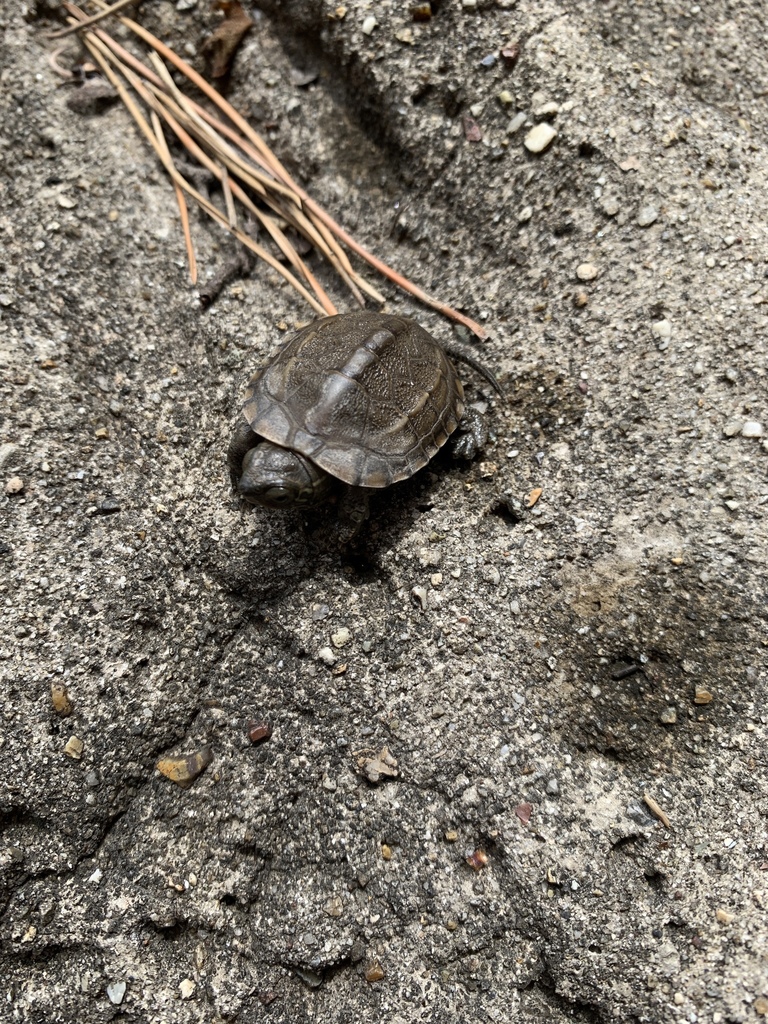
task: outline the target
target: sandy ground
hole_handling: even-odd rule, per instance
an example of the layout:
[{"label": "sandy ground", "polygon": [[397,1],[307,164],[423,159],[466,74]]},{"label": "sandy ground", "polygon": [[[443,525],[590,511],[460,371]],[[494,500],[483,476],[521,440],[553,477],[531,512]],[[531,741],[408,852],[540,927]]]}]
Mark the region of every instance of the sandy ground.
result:
[{"label": "sandy ground", "polygon": [[[429,23],[414,22],[407,5],[292,1],[261,11],[231,75],[230,95],[310,192],[385,260],[485,324],[490,336],[476,348],[510,394],[506,406],[472,373],[464,373],[469,400],[485,411],[494,434],[483,461],[466,466],[441,457],[414,479],[376,497],[361,544],[345,553],[317,543],[329,517],[241,510],[229,491],[225,451],[246,379],[311,312],[270,270],[233,282],[206,313],[189,284],[172,190],[119,104],[92,116],[76,112],[47,62],[53,8],[5,2],[0,9],[0,595],[0,1019],[39,1022],[311,1022],[758,1021],[768,1013],[768,783],[766,765],[768,363],[768,74],[763,3],[441,1]],[[151,2],[139,18],[194,62],[217,17],[202,5]],[[157,772],[157,761],[210,749],[213,761],[186,791]],[[203,279],[235,253],[221,231],[193,220]],[[384,284],[388,310],[412,314],[438,337],[451,337],[451,325]],[[541,122],[558,132],[546,152],[530,154],[523,140]],[[366,764],[387,746],[397,773],[371,783]],[[326,267],[309,257],[342,310],[354,307]],[[272,738],[253,745],[248,722],[269,721]],[[56,713],[51,686],[66,687],[72,714]]]}]

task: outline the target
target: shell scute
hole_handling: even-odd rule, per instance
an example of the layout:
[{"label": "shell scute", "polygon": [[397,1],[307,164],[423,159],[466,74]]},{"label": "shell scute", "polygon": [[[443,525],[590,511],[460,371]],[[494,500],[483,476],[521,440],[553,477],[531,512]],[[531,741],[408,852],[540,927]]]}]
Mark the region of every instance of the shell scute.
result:
[{"label": "shell scute", "polygon": [[362,312],[326,318],[312,323],[292,337],[264,370],[255,375],[248,386],[243,412],[254,432],[272,442],[299,452],[336,477],[356,486],[383,487],[412,475],[435,454],[457,426],[463,412],[463,389],[454,365],[436,340],[412,320],[391,315]]}]

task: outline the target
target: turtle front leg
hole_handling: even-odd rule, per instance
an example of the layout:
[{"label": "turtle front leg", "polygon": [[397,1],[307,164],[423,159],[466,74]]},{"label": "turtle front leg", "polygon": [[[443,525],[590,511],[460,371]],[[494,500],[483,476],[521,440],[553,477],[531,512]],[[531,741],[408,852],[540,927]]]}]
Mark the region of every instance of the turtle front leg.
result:
[{"label": "turtle front leg", "polygon": [[477,410],[467,407],[457,428],[449,442],[453,457],[469,460],[474,459],[484,448],[488,439],[488,431],[483,417]]},{"label": "turtle front leg", "polygon": [[242,467],[245,454],[259,443],[261,439],[253,431],[245,419],[241,418],[235,428],[228,449],[227,458],[233,490],[237,491],[240,478],[242,474]]},{"label": "turtle front leg", "polygon": [[330,511],[327,507],[321,512],[316,511],[309,517],[307,524],[313,544],[323,553],[333,553],[342,551],[352,544],[358,537],[369,515],[369,489],[344,485],[340,485],[336,500]]},{"label": "turtle front leg", "polygon": [[356,538],[369,516],[369,490],[362,487],[346,486],[339,499],[337,508],[338,522],[338,536],[341,544],[346,545]]}]

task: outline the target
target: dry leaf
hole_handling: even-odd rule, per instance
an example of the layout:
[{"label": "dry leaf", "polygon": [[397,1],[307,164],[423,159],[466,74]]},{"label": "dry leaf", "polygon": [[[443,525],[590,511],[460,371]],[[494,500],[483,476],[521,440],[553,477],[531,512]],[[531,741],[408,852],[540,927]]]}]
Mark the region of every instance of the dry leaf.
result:
[{"label": "dry leaf", "polygon": [[204,43],[201,48],[204,55],[211,65],[211,78],[222,78],[228,74],[236,51],[244,37],[254,24],[250,17],[246,14],[238,0],[217,0],[216,7],[224,12],[224,20]]},{"label": "dry leaf", "polygon": [[358,767],[366,776],[370,782],[375,783],[379,782],[383,778],[397,776],[397,760],[389,753],[388,749],[385,745],[376,757],[358,757]]}]

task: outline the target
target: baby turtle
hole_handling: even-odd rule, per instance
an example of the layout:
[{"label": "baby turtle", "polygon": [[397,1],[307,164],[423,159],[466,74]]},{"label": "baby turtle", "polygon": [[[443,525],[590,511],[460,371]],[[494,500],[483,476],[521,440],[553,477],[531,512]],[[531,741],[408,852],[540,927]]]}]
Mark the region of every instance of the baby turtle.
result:
[{"label": "baby turtle", "polygon": [[[456,430],[453,448],[460,457],[471,458],[482,448],[488,434],[478,413],[464,406],[463,388],[449,355],[473,367],[501,394],[496,378],[469,354],[457,346],[442,346],[413,320],[399,316],[369,312],[355,312],[316,320],[291,337],[268,365],[249,381],[240,419],[229,446],[228,459],[233,486],[247,502],[275,508],[307,508],[328,498],[337,480],[353,489],[382,488],[407,478],[424,466]],[[348,504],[359,506],[352,517],[358,524],[365,519],[366,491],[348,490]]]}]

